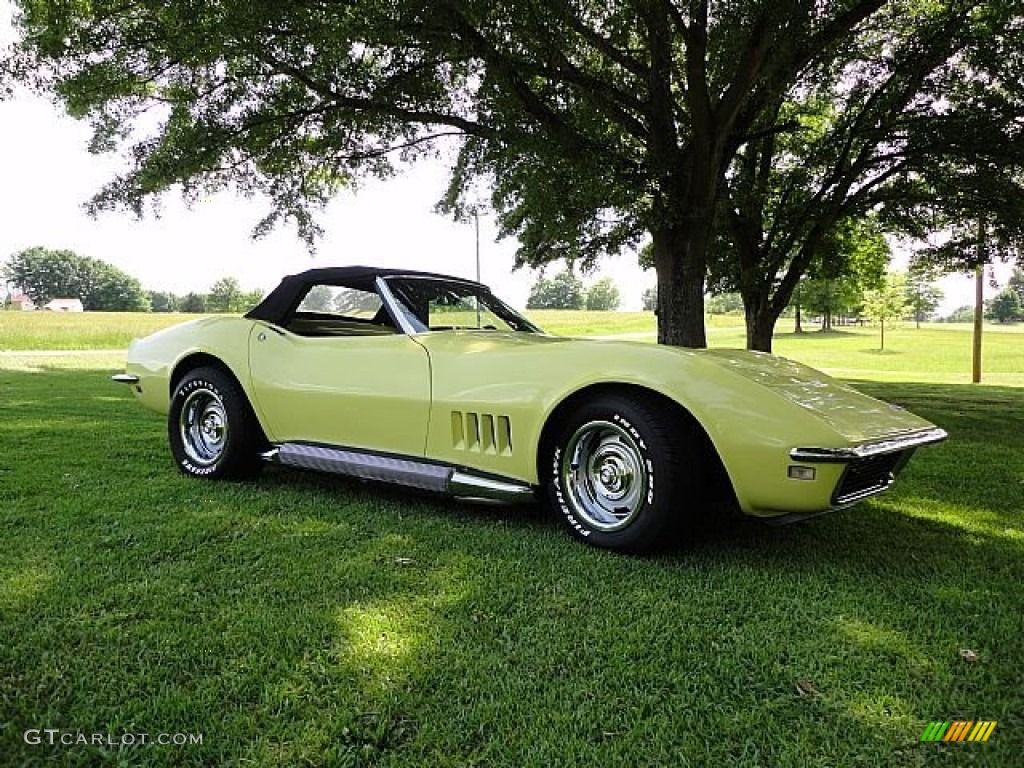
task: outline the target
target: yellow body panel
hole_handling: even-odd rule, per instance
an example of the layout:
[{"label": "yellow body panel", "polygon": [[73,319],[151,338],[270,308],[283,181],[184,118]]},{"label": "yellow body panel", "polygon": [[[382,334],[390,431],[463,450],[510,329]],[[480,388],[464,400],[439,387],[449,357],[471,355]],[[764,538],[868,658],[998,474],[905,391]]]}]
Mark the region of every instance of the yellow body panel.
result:
[{"label": "yellow body panel", "polygon": [[139,400],[158,411],[167,412],[171,373],[181,360],[198,352],[219,358],[238,378],[271,441],[312,441],[422,457],[537,485],[537,446],[543,427],[555,408],[570,395],[592,385],[621,383],[644,387],[677,401],[699,421],[719,453],[742,509],[748,514],[766,516],[827,510],[843,465],[818,463],[814,481],[789,479],[790,450],[798,447],[843,448],[931,428],[931,423],[859,393],[814,370],[780,358],[742,351],[692,350],[626,342],[558,338],[539,334],[487,331],[446,331],[407,336],[402,334],[308,338],[257,321],[226,317],[193,321],[132,344],[127,372],[139,376]]},{"label": "yellow body panel", "polygon": [[269,438],[275,442],[306,441],[417,456],[423,456],[430,405],[430,366],[426,351],[415,340],[402,334],[329,337],[303,337],[260,324],[250,336],[250,373],[255,406]]},{"label": "yellow body panel", "polygon": [[[752,514],[826,510],[841,467],[820,467],[815,482],[788,479],[789,449],[805,445],[843,447],[852,444],[810,411],[795,406],[777,393],[723,367],[703,352],[625,342],[578,340],[551,337],[477,332],[424,334],[420,339],[430,353],[433,369],[433,404],[426,452],[432,457],[538,484],[537,451],[541,429],[554,409],[568,396],[593,384],[622,383],[648,388],[676,400],[698,419],[719,451],[743,509]],[[452,413],[507,416],[511,424],[511,454],[461,448],[452,437]]]}]

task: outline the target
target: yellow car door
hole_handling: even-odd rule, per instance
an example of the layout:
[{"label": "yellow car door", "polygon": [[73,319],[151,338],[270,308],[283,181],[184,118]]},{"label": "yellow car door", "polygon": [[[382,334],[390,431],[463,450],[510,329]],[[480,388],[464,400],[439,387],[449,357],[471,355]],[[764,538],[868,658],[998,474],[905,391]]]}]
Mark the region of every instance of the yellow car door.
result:
[{"label": "yellow car door", "polygon": [[249,341],[249,368],[255,404],[271,442],[304,442],[364,449],[411,456],[423,456],[430,408],[430,366],[425,348],[394,326],[380,307],[380,299],[369,292],[334,286],[313,287],[283,326],[267,322],[255,322]]}]

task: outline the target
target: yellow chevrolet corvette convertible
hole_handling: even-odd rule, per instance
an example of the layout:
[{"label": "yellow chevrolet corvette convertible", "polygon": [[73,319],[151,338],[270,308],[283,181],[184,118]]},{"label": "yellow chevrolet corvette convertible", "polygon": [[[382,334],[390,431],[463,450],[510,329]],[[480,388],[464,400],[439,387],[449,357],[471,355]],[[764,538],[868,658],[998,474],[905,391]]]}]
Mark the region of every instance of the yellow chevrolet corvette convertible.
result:
[{"label": "yellow chevrolet corvette convertible", "polygon": [[767,354],[733,350],[695,350],[629,342],[561,338],[548,335],[477,283],[436,274],[362,267],[314,269],[287,278],[245,317],[206,317],[167,329],[131,344],[125,373],[117,375],[146,407],[167,414],[170,449],[181,471],[197,477],[235,479],[252,475],[265,463],[336,473],[467,498],[513,501],[542,494],[571,534],[590,544],[625,551],[646,551],[670,540],[674,528],[718,494],[747,515],[785,522],[850,505],[889,487],[917,447],[943,440],[946,432],[902,409],[866,396],[810,368]]}]

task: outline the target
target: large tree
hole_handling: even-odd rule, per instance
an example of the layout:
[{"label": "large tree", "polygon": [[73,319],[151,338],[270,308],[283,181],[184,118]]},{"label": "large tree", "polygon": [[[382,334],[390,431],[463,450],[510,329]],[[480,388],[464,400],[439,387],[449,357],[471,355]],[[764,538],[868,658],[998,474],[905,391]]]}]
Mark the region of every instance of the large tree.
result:
[{"label": "large tree", "polygon": [[[891,230],[916,234],[935,219],[924,211],[968,196],[1003,214],[1011,209],[1011,199],[1024,200],[1024,185],[1020,180],[1022,100],[1016,83],[1006,86],[1007,79],[1019,82],[1022,41],[1021,7],[1017,2],[951,1],[927,3],[889,3],[876,17],[878,23],[855,38],[817,71],[817,78],[787,92],[760,114],[748,141],[738,149],[725,183],[717,251],[712,266],[720,281],[742,291],[746,309],[749,347],[769,350],[774,322],[789,303],[802,276],[815,264],[829,270],[829,240],[844,223],[876,212]],[[1008,227],[1015,220],[1012,214],[1002,217]],[[971,172],[978,163],[986,167],[983,173]],[[833,265],[834,278],[845,271]]]},{"label": "large tree", "polygon": [[[18,0],[20,43],[4,66],[9,74],[61,99],[72,113],[93,121],[95,150],[107,150],[132,141],[133,165],[96,195],[94,208],[122,206],[141,212],[147,199],[179,184],[193,197],[227,185],[267,195],[274,206],[258,232],[283,218],[294,220],[305,239],[316,237],[314,213],[341,186],[364,174],[388,175],[398,157],[412,159],[451,136],[460,148],[445,206],[463,212],[478,178],[490,182],[503,233],[519,236],[519,262],[535,265],[562,258],[585,263],[650,239],[658,281],[659,342],[692,346],[705,345],[703,298],[708,249],[724,174],[741,147],[776,130],[773,117],[783,96],[807,88],[857,36],[877,34],[879,8],[917,9],[931,6],[908,0],[691,0],[612,0],[605,2],[442,0],[357,0],[340,4],[323,0],[214,0],[202,3]],[[160,115],[156,131],[136,142],[138,116]]]}]

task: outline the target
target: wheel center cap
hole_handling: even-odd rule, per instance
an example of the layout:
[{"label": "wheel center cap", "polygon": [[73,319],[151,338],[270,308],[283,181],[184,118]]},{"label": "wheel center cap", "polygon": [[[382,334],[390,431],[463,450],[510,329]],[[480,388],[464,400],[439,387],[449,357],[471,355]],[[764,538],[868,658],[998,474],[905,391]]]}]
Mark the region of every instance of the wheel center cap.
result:
[{"label": "wheel center cap", "polygon": [[629,484],[630,475],[626,467],[616,458],[607,458],[599,467],[597,471],[597,478],[599,482],[604,488],[607,494],[621,494]]},{"label": "wheel center cap", "polygon": [[220,426],[219,421],[215,416],[211,414],[204,419],[201,428],[203,433],[207,436],[213,438],[218,437]]}]

